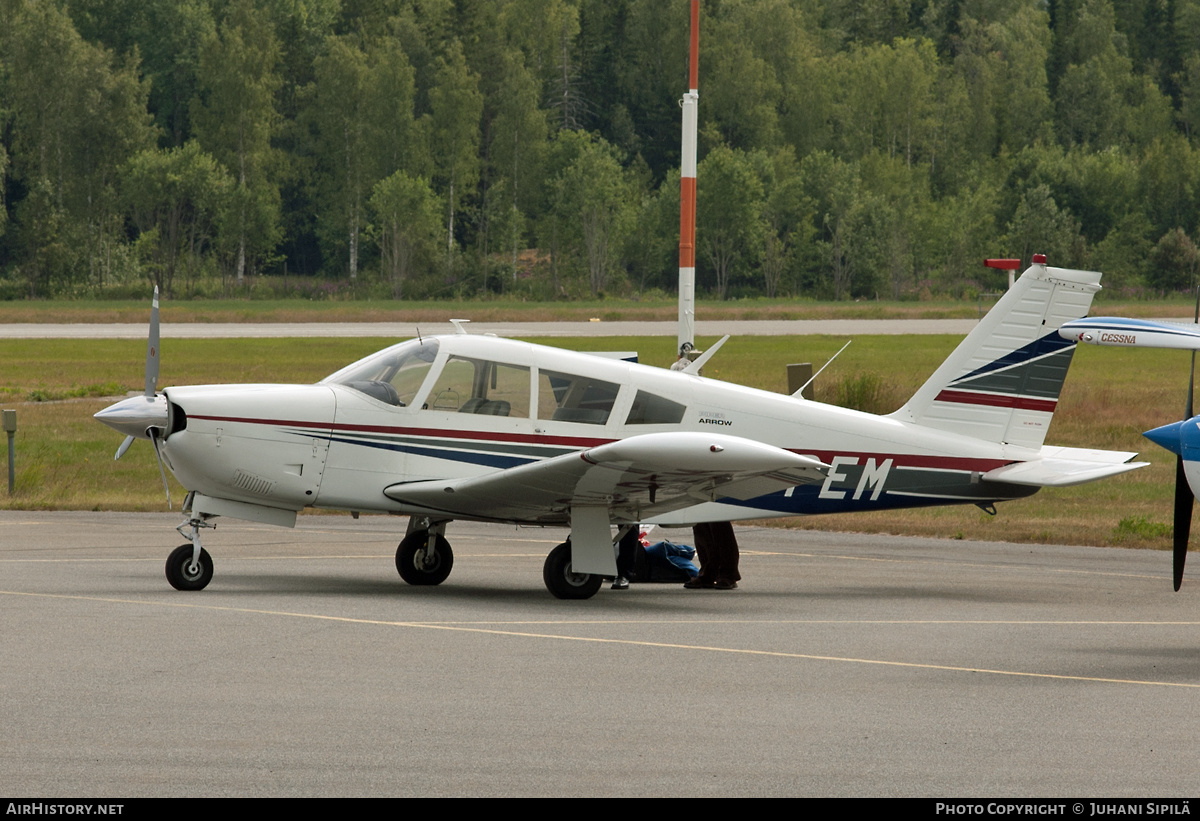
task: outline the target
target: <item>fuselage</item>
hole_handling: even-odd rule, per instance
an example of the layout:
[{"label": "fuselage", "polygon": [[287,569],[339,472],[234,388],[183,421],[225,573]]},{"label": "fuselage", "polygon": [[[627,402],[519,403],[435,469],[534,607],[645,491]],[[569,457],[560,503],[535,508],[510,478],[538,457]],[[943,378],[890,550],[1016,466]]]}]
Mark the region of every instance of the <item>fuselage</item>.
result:
[{"label": "fuselage", "polygon": [[634,363],[486,336],[460,334],[405,342],[362,360],[315,385],[245,385],[173,387],[163,390],[172,412],[162,449],[167,465],[186,488],[214,497],[291,510],[309,507],[419,514],[386,496],[383,490],[398,483],[473,477],[643,434],[671,431],[715,432],[762,442],[821,460],[831,466],[824,483],[798,486],[745,501],[720,499],[673,512],[657,519],[664,524],[960,503],[987,503],[1029,495],[1037,489],[981,479],[987,471],[1037,456],[1036,449],[987,442],[910,423]]}]

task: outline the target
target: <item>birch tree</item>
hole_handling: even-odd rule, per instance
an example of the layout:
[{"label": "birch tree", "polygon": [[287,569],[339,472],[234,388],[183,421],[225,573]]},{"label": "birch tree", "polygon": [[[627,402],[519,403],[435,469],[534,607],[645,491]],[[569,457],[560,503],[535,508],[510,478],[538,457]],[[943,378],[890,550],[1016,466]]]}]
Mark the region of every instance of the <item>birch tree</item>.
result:
[{"label": "birch tree", "polygon": [[432,257],[437,241],[440,205],[427,180],[409,176],[405,171],[397,171],[374,187],[370,202],[373,219],[370,232],[379,246],[382,276],[391,283],[394,299],[403,298],[405,283],[411,279],[415,270]]},{"label": "birch tree", "polygon": [[203,45],[200,54],[200,93],[191,106],[195,133],[202,147],[213,155],[232,173],[234,186],[223,228],[228,251],[233,254],[236,283],[241,286],[248,266],[252,268],[269,259],[281,238],[279,189],[274,177],[276,158],[270,141],[281,125],[274,98],[282,81],[277,72],[280,51],[269,18],[249,0],[236,0],[225,19]]},{"label": "birch tree", "polygon": [[476,76],[469,70],[458,41],[452,41],[443,57],[438,58],[434,87],[429,92],[431,111],[429,116],[431,149],[438,181],[444,194],[446,213],[446,249],[448,264],[454,245],[455,215],[462,201],[478,180],[480,168],[479,154],[480,132],[479,128],[483,102]]}]

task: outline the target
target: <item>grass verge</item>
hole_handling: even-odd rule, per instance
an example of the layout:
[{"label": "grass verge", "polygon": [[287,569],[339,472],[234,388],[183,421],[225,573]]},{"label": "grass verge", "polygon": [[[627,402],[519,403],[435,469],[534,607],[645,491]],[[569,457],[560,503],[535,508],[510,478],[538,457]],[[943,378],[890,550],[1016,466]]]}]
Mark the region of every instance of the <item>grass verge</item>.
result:
[{"label": "grass verge", "polygon": [[[445,322],[452,318],[467,317],[479,322],[580,321],[676,321],[678,306],[673,299],[612,299],[571,302],[524,302],[498,297],[493,299],[452,301],[381,301],[238,300],[164,300],[160,311],[163,323],[384,322],[411,323]],[[976,318],[991,307],[993,300],[819,302],[814,300],[757,298],[722,301],[699,299],[695,310],[698,320],[933,319]],[[0,324],[27,323],[145,323],[149,313],[149,292],[145,300],[56,300],[0,301]],[[1134,317],[1192,317],[1193,303],[1184,297],[1141,301],[1109,301],[1098,303],[1094,313]]]}]

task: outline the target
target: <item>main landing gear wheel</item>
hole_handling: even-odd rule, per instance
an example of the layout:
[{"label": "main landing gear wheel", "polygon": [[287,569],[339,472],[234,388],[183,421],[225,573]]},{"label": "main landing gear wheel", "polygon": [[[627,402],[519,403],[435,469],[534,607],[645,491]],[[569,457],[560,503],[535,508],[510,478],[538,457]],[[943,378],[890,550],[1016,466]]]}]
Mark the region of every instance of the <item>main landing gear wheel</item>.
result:
[{"label": "main landing gear wheel", "polygon": [[171,586],[180,591],[199,591],[207,586],[213,575],[213,562],[207,551],[201,547],[198,563],[193,564],[193,545],[189,543],[180,546],[171,552],[166,562],[166,577]]},{"label": "main landing gear wheel", "polygon": [[544,564],[543,573],[544,582],[549,591],[557,598],[579,600],[591,598],[600,588],[604,579],[598,575],[573,573],[571,567],[571,546],[568,542],[559,545],[550,552]]},{"label": "main landing gear wheel", "polygon": [[405,582],[414,585],[437,585],[443,582],[450,574],[453,564],[453,553],[447,540],[441,535],[437,535],[434,554],[430,561],[426,561],[426,551],[429,534],[427,530],[417,530],[407,535],[399,544],[396,555],[396,564],[399,574]]}]

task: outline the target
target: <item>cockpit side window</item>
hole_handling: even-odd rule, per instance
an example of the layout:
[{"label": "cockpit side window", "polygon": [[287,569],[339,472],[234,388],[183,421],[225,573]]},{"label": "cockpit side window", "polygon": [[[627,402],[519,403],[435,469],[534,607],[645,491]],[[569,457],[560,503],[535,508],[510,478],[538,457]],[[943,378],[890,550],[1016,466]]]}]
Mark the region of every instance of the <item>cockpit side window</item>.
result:
[{"label": "cockpit side window", "polygon": [[626,425],[651,424],[678,424],[682,419],[687,408],[683,405],[645,391],[639,390],[636,395],[629,414],[626,420]]},{"label": "cockpit side window", "polygon": [[538,418],[542,419],[600,425],[606,424],[619,390],[619,385],[586,377],[542,370],[538,373]]},{"label": "cockpit side window", "polygon": [[401,407],[409,405],[424,381],[437,355],[438,345],[436,340],[415,340],[393,347],[355,363],[326,378],[323,382],[339,384],[352,388],[385,403]]},{"label": "cockpit side window", "polygon": [[530,368],[462,357],[449,357],[424,404],[430,410],[498,416],[529,418],[530,404]]}]

